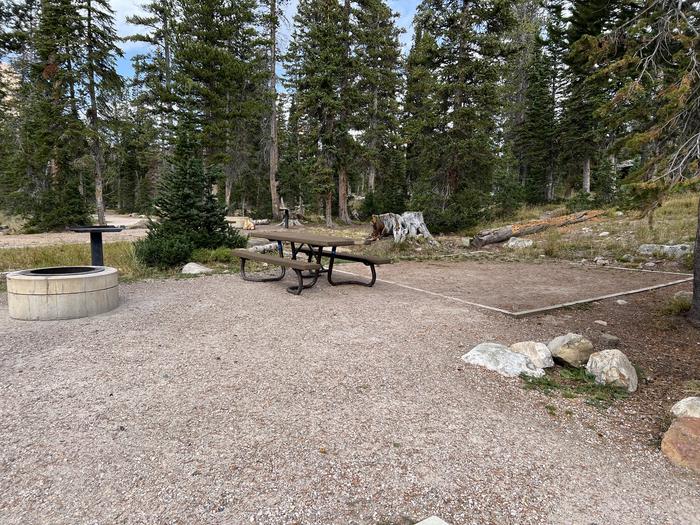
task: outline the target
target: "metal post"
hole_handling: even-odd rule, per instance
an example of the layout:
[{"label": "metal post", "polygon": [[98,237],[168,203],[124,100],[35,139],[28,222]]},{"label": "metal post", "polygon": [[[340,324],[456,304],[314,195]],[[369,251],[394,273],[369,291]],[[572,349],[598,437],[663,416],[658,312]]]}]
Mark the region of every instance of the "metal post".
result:
[{"label": "metal post", "polygon": [[103,251],[102,232],[90,232],[91,248],[91,257],[93,266],[104,266],[103,255]]}]

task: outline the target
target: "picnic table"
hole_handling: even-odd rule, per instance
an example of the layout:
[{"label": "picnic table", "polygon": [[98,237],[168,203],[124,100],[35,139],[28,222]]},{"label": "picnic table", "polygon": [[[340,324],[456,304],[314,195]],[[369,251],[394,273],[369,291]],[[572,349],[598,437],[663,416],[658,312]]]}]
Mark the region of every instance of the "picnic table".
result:
[{"label": "picnic table", "polygon": [[[355,245],[355,241],[349,238],[295,231],[277,231],[272,230],[250,232],[251,237],[266,239],[277,243],[278,256],[273,256],[257,253],[242,249],[234,250],[232,254],[241,258],[241,275],[244,280],[255,281],[277,281],[283,279],[287,268],[291,269],[297,274],[298,286],[286,289],[291,293],[298,295],[304,289],[312,287],[316,284],[321,273],[326,273],[328,282],[332,285],[356,284],[372,287],[376,280],[376,274],[375,265],[390,263],[388,259],[376,257],[341,253],[336,252],[338,247]],[[362,263],[371,268],[372,277],[369,282],[350,280],[337,281],[333,279],[333,270],[336,259]],[[245,273],[245,264],[247,260],[252,260],[276,265],[281,267],[281,272],[279,276],[264,278],[254,278]],[[291,247],[291,259],[284,258],[283,243],[289,243]],[[329,260],[327,268],[322,265],[322,257]],[[298,258],[300,253],[308,259],[304,261]],[[303,281],[311,279],[308,283]]]}]

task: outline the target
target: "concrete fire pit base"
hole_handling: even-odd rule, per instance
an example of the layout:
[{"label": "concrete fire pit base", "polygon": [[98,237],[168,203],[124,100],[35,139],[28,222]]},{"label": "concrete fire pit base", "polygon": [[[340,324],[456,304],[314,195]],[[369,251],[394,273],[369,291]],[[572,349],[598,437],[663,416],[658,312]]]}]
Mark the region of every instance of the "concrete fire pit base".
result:
[{"label": "concrete fire pit base", "polygon": [[93,266],[81,267],[66,267],[44,268],[7,273],[8,304],[10,317],[21,320],[53,320],[82,318],[107,312],[117,307],[119,303],[118,274],[116,268]]}]

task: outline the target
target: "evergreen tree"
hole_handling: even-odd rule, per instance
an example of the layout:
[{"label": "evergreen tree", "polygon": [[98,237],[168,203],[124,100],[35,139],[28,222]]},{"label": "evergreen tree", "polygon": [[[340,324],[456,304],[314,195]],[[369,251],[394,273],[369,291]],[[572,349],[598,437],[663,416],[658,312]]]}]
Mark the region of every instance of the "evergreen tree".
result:
[{"label": "evergreen tree", "polygon": [[[402,90],[401,56],[399,40],[400,30],[395,26],[396,15],[383,0],[359,0],[354,11],[355,23],[353,27],[355,58],[357,106],[353,127],[360,131],[361,157],[366,177],[366,188],[369,193],[377,192],[376,205],[385,211],[402,211],[405,190],[403,166],[399,159],[402,155],[399,127],[399,95]],[[361,187],[365,188],[365,179],[363,175]],[[378,175],[380,179],[379,187],[375,187]]]},{"label": "evergreen tree", "polygon": [[147,265],[164,267],[173,266],[187,262],[193,250],[198,248],[237,247],[245,246],[246,240],[230,227],[225,218],[225,208],[219,204],[212,190],[216,175],[215,170],[205,168],[202,158],[202,148],[191,128],[181,125],[177,144],[174,154],[171,171],[165,173],[161,180],[158,197],[155,202],[156,212],[160,219],[158,223],[150,223],[147,237],[136,244],[136,256]]},{"label": "evergreen tree", "polygon": [[336,187],[336,175],[342,169],[347,169],[341,148],[348,145],[348,133],[349,129],[345,104],[341,95],[347,87],[345,83],[350,74],[348,70],[347,39],[343,29],[346,23],[346,10],[335,0],[301,0],[294,21],[294,29],[286,60],[290,88],[294,91],[296,119],[301,127],[300,147],[303,170],[314,187],[314,193],[324,201],[325,217],[327,226],[332,226],[332,205]]}]

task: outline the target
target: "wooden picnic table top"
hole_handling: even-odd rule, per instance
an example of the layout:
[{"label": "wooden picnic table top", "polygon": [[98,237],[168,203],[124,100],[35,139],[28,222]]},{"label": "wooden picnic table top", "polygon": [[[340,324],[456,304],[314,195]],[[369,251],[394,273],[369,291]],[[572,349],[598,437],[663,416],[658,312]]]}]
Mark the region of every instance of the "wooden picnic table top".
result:
[{"label": "wooden picnic table top", "polygon": [[323,247],[345,246],[354,245],[354,239],[333,236],[301,232],[287,231],[279,231],[271,230],[269,231],[254,231],[249,233],[249,237],[262,238],[273,241],[291,242]]}]

